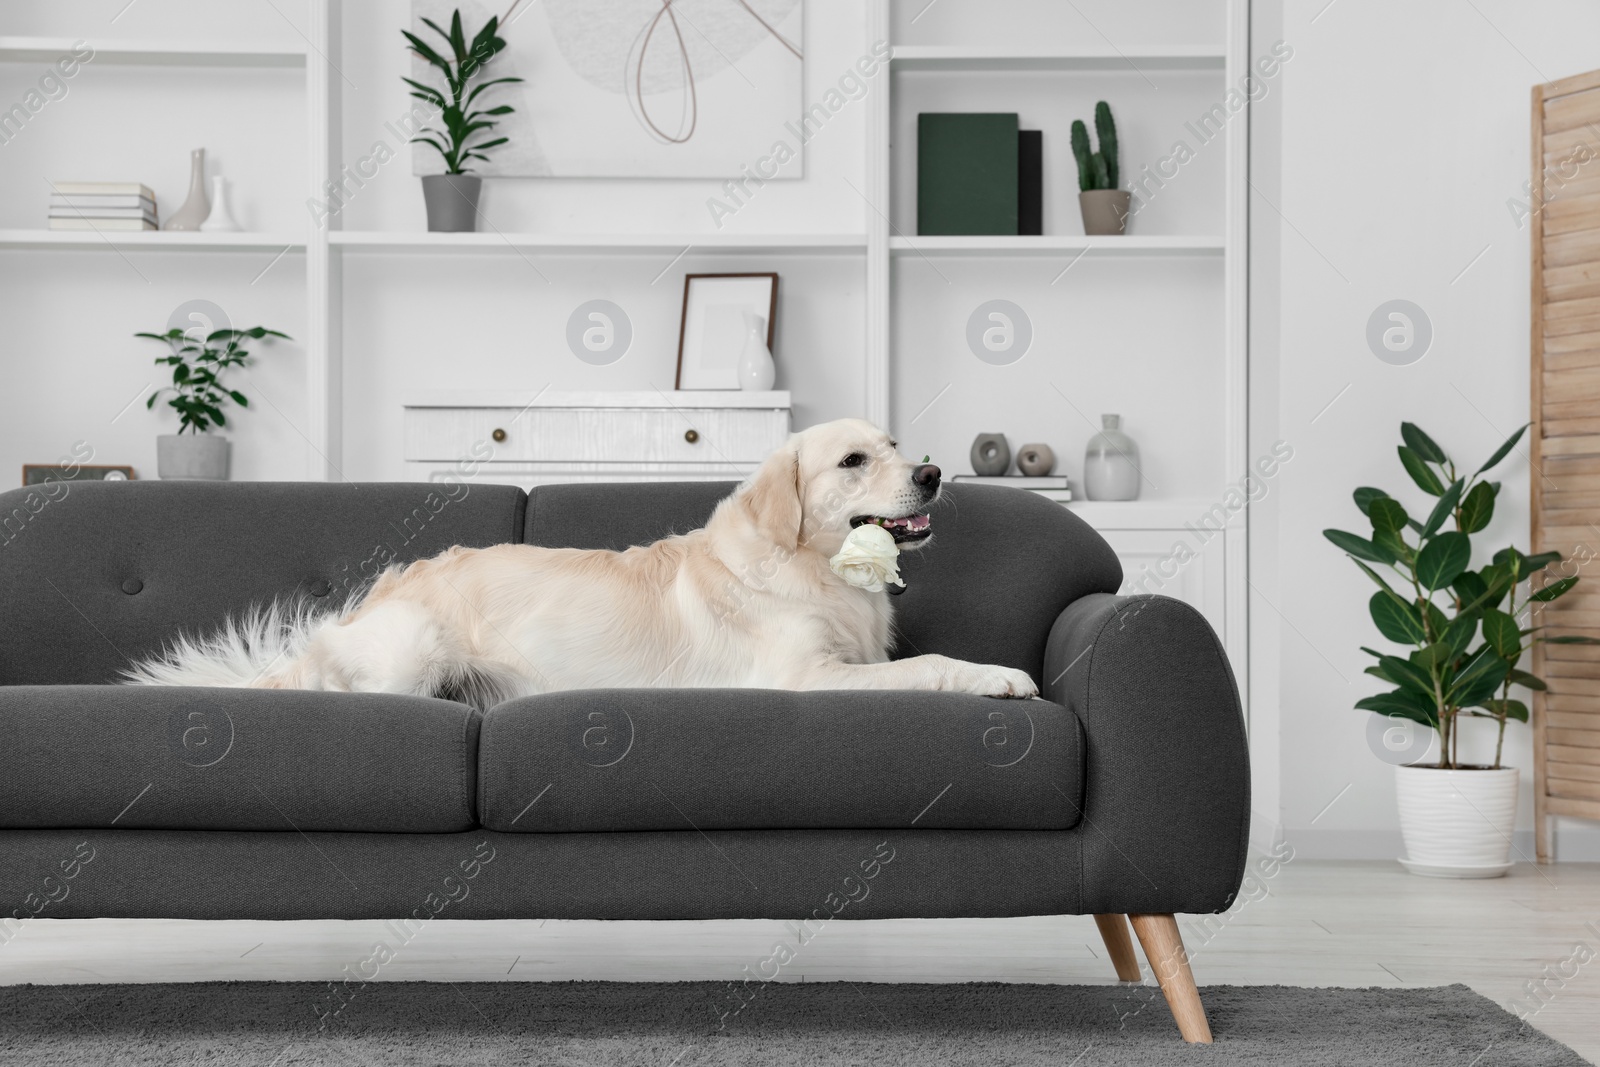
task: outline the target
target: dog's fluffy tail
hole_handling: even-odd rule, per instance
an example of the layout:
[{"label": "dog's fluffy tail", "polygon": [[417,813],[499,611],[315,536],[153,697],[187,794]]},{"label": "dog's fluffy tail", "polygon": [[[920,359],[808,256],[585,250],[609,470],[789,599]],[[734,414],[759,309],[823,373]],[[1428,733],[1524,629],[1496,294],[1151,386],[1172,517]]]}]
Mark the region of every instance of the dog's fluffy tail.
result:
[{"label": "dog's fluffy tail", "polygon": [[122,682],[134,685],[281,688],[300,662],[317,630],[338,612],[299,603],[278,603],[252,609],[241,617],[230,617],[217,631],[205,636],[182,634],[162,652],[132,665],[123,672]]}]

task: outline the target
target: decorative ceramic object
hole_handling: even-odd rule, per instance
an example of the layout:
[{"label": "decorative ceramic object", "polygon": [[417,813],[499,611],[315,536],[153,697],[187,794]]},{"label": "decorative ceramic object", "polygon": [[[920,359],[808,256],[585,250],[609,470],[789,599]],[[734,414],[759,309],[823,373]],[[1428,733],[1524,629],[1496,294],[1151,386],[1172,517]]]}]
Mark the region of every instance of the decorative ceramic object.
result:
[{"label": "decorative ceramic object", "polygon": [[238,232],[242,229],[232,216],[224,177],[214,175],[211,180],[211,205],[209,214],[199,228],[202,232]]},{"label": "decorative ceramic object", "polygon": [[466,174],[425,175],[422,179],[429,232],[475,232],[478,215],[478,205],[482,183],[481,176]]},{"label": "decorative ceramic object", "polygon": [[1046,444],[1024,444],[1017,454],[1017,465],[1020,472],[1027,476],[1048,476],[1054,469],[1056,458],[1051,448]]},{"label": "decorative ceramic object", "polygon": [[976,436],[970,449],[970,460],[975,474],[982,476],[1003,476],[1010,466],[1011,455],[1009,446],[1003,434],[995,433],[984,433]]},{"label": "decorative ceramic object", "polygon": [[1131,194],[1128,190],[1108,189],[1080,192],[1080,210],[1085,235],[1123,235],[1126,231],[1126,224],[1130,208]]},{"label": "decorative ceramic object", "polygon": [[157,458],[158,478],[165,480],[228,480],[229,440],[218,435],[199,433],[161,435],[157,436]]},{"label": "decorative ceramic object", "polygon": [[1136,443],[1120,430],[1120,414],[1103,414],[1102,419],[1103,430],[1090,439],[1086,451],[1084,469],[1084,486],[1086,497],[1093,501],[1121,501],[1137,499],[1140,481],[1138,449]]},{"label": "decorative ceramic object", "polygon": [[182,206],[168,217],[164,229],[179,231],[198,231],[210,213],[210,204],[207,194],[204,173],[205,149],[199,148],[191,151],[191,175],[188,195]]},{"label": "decorative ceramic object", "polygon": [[746,329],[744,345],[737,368],[740,389],[748,391],[763,391],[772,389],[775,381],[775,362],[766,342],[766,319],[752,312],[745,312]]},{"label": "decorative ceramic object", "polygon": [[1519,775],[1518,768],[1445,770],[1433,767],[1400,765],[1395,768],[1399,818],[1407,856],[1399,861],[1413,874],[1447,878],[1484,878],[1501,876],[1511,868],[1510,851],[1517,810]]}]

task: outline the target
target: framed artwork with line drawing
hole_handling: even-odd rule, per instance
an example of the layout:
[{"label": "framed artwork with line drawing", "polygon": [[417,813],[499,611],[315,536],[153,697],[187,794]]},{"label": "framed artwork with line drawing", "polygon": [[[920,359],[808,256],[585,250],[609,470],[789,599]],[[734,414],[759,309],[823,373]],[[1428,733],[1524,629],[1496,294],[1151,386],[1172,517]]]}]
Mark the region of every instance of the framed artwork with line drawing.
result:
[{"label": "framed artwork with line drawing", "polygon": [[770,352],[773,348],[778,276],[775,272],[756,273],[686,274],[675,389],[738,390],[738,366],[746,338],[748,315],[760,316],[765,322],[765,342]]},{"label": "framed artwork with line drawing", "polygon": [[[448,27],[457,8],[469,34],[493,15],[502,17],[499,33],[508,46],[485,67],[485,81],[512,76],[524,81],[489,86],[476,103],[481,106],[512,105],[492,134],[510,139],[471,171],[484,176],[738,179],[749,171],[764,181],[802,179],[804,141],[844,100],[837,91],[820,103],[821,118],[805,119],[803,54],[804,0],[411,0],[411,30],[431,39],[422,17]],[[412,172],[421,175],[443,173],[443,159],[426,145],[413,145]],[[409,75],[429,85],[436,76],[421,57],[411,54]]]}]

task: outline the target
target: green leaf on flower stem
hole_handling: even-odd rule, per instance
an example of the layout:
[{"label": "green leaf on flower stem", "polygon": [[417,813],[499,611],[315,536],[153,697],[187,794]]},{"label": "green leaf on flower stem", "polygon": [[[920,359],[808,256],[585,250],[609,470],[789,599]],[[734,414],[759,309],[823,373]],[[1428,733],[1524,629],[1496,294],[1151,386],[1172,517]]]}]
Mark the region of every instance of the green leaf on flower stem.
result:
[{"label": "green leaf on flower stem", "polygon": [[1460,499],[1465,482],[1459,479],[1453,482],[1437,502],[1424,525],[1420,535],[1424,539],[1433,536],[1443,525],[1446,519],[1450,517]]},{"label": "green leaf on flower stem", "polygon": [[1536,691],[1545,691],[1549,688],[1540,678],[1528,672],[1513,668],[1508,672],[1506,680],[1513,684],[1520,685]]},{"label": "green leaf on flower stem", "polygon": [[1568,645],[1600,645],[1600,639],[1583,635],[1560,635],[1556,636],[1541,638],[1544,643]]},{"label": "green leaf on flower stem", "polygon": [[1523,577],[1530,577],[1534,574],[1555,563],[1561,562],[1562,556],[1560,552],[1551,551],[1523,557]]},{"label": "green leaf on flower stem", "polygon": [[1497,715],[1502,715],[1508,719],[1525,723],[1529,721],[1529,710],[1526,704],[1519,700],[1511,699],[1493,699],[1484,702],[1483,706]]},{"label": "green leaf on flower stem", "polygon": [[1354,501],[1364,515],[1370,514],[1370,505],[1377,499],[1387,498],[1388,494],[1383,490],[1371,487],[1360,487],[1353,491]]},{"label": "green leaf on flower stem", "polygon": [[1379,550],[1388,552],[1394,555],[1399,562],[1409,569],[1412,565],[1415,557],[1415,550],[1406,543],[1400,531],[1394,530],[1381,530],[1375,532],[1372,539],[1374,544],[1378,546]]},{"label": "green leaf on flower stem", "polygon": [[1506,440],[1478,470],[1475,475],[1483,473],[1498,464],[1513,448],[1531,423],[1526,423]]},{"label": "green leaf on flower stem", "polygon": [[1461,502],[1461,527],[1464,533],[1471,533],[1479,532],[1487,526],[1492,518],[1500,483],[1479,482],[1468,491]]},{"label": "green leaf on flower stem", "polygon": [[1358,709],[1372,711],[1386,716],[1404,718],[1436,729],[1438,725],[1438,712],[1432,701],[1423,699],[1417,694],[1404,690],[1397,690],[1390,693],[1375,694],[1357,701],[1354,706]]},{"label": "green leaf on flower stem", "polygon": [[1323,531],[1325,537],[1342,550],[1360,559],[1389,564],[1397,562],[1393,554],[1369,541],[1344,531],[1329,529]]},{"label": "green leaf on flower stem", "polygon": [[1355,557],[1351,557],[1353,562],[1365,572],[1380,588],[1393,592],[1392,588],[1388,584],[1385,579],[1365,563]]},{"label": "green leaf on flower stem", "polygon": [[1403,445],[1398,447],[1398,453],[1403,466],[1416,484],[1424,491],[1436,497],[1444,494],[1445,486],[1432,468],[1428,466],[1421,456],[1409,447]]},{"label": "green leaf on flower stem", "polygon": [[1464,571],[1451,585],[1451,589],[1461,603],[1460,611],[1464,613],[1478,610],[1486,605],[1478,602],[1487,598],[1488,586],[1480,575],[1471,571]]},{"label": "green leaf on flower stem", "polygon": [[1401,432],[1404,442],[1425,461],[1442,464],[1448,461],[1445,453],[1427,434],[1414,424],[1402,421]]},{"label": "green leaf on flower stem", "polygon": [[1436,536],[1422,547],[1417,556],[1415,571],[1417,579],[1427,590],[1434,591],[1448,586],[1465,570],[1470,560],[1471,544],[1469,536],[1454,530]]},{"label": "green leaf on flower stem", "polygon": [[1491,697],[1504,680],[1510,668],[1504,659],[1499,656],[1491,646],[1485,644],[1472,656],[1457,675],[1454,684],[1446,695],[1452,702],[1462,705],[1475,705]]},{"label": "green leaf on flower stem", "polygon": [[1483,632],[1485,640],[1501,656],[1509,659],[1520,652],[1522,636],[1517,621],[1510,615],[1497,609],[1489,609],[1483,613]]},{"label": "green leaf on flower stem", "polygon": [[1541,602],[1547,602],[1555,600],[1575,586],[1579,580],[1577,576],[1569,576],[1558,580],[1545,586],[1531,595],[1530,600]]},{"label": "green leaf on flower stem", "polygon": [[1379,591],[1369,600],[1369,611],[1377,628],[1384,637],[1396,643],[1418,645],[1426,643],[1426,634],[1419,609],[1391,592]]},{"label": "green leaf on flower stem", "polygon": [[1376,677],[1389,684],[1398,686],[1399,682],[1388,674],[1381,666],[1374,665],[1365,668],[1363,673]]},{"label": "green leaf on flower stem", "polygon": [[1408,516],[1401,502],[1389,497],[1382,497],[1371,501],[1367,513],[1375,531],[1398,531],[1406,526]]},{"label": "green leaf on flower stem", "polygon": [[1430,600],[1422,602],[1429,633],[1438,637],[1446,633],[1450,620],[1436,604]]},{"label": "green leaf on flower stem", "polygon": [[1443,642],[1450,647],[1453,659],[1462,655],[1470,644],[1477,631],[1478,620],[1476,615],[1462,615],[1449,622],[1444,631]]},{"label": "green leaf on flower stem", "polygon": [[1446,640],[1440,640],[1411,653],[1408,660],[1424,671],[1429,671],[1446,664],[1458,654]]},{"label": "green leaf on flower stem", "polygon": [[1383,671],[1391,677],[1397,685],[1432,699],[1433,693],[1433,679],[1429,673],[1408,660],[1393,656],[1385,656],[1379,664]]}]

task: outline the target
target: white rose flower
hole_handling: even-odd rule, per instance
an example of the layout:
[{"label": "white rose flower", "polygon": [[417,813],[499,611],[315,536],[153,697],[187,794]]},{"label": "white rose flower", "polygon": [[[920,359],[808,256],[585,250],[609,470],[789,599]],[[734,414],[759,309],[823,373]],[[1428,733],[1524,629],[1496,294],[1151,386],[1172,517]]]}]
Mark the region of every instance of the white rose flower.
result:
[{"label": "white rose flower", "polygon": [[884,591],[887,581],[901,587],[906,586],[898,573],[899,548],[890,532],[875,524],[867,523],[853,529],[839,552],[829,561],[832,570],[850,584],[871,592]]}]

